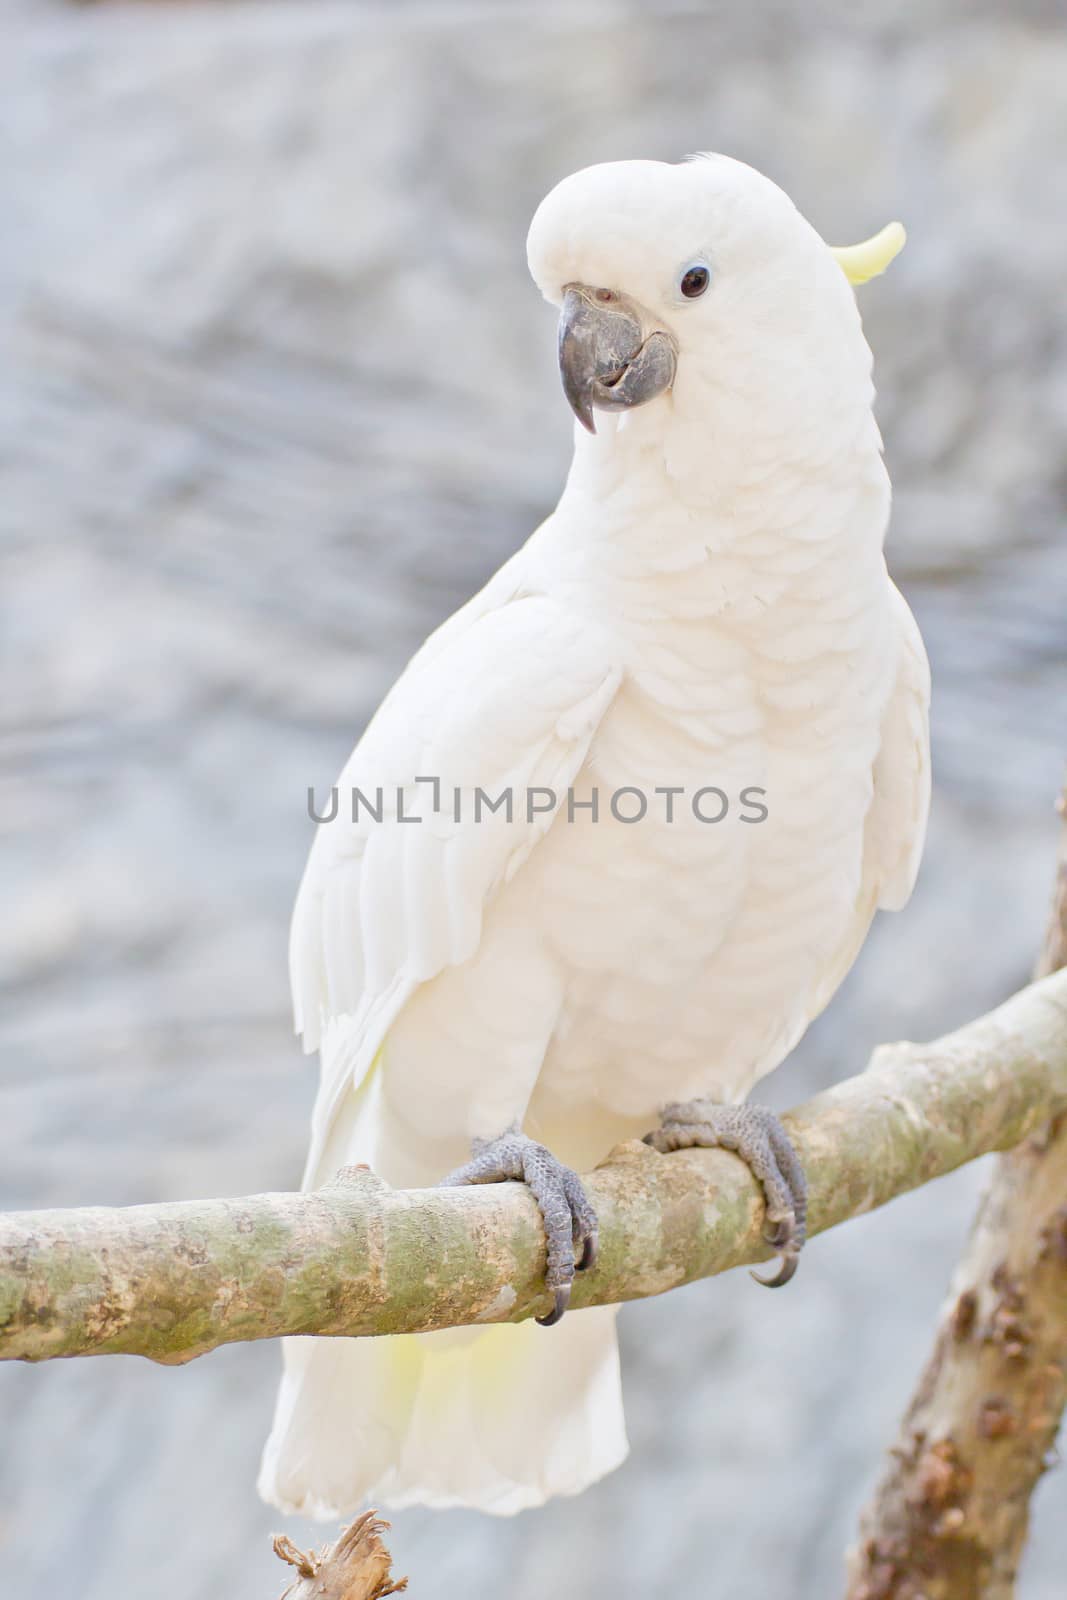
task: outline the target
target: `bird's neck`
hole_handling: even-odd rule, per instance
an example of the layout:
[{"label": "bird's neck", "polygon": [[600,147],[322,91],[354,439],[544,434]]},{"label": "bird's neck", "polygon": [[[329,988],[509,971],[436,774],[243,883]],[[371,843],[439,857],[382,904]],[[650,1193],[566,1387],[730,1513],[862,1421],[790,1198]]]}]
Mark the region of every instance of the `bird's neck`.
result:
[{"label": "bird's neck", "polygon": [[619,415],[596,413],[597,435],[575,428],[575,453],[559,512],[574,529],[590,528],[589,539],[614,551],[616,559],[634,571],[681,570],[717,552],[743,558],[747,548],[764,557],[774,545],[796,549],[797,543],[867,543],[880,549],[888,516],[889,486],[881,455],[881,442],[867,396],[847,407],[799,406],[791,413],[737,404],[737,395],[711,395],[703,406],[679,406],[672,395]]}]

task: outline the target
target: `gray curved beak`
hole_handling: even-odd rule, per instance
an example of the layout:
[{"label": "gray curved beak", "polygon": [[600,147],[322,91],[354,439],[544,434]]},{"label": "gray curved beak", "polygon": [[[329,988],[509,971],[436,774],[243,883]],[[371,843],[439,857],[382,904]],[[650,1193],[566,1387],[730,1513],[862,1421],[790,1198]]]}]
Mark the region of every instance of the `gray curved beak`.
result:
[{"label": "gray curved beak", "polygon": [[677,356],[671,335],[654,326],[648,314],[630,297],[580,284],[566,285],[559,324],[558,348],[559,364],[564,393],[575,415],[588,432],[596,433],[592,409],[620,410],[643,404],[668,390],[674,381]]}]

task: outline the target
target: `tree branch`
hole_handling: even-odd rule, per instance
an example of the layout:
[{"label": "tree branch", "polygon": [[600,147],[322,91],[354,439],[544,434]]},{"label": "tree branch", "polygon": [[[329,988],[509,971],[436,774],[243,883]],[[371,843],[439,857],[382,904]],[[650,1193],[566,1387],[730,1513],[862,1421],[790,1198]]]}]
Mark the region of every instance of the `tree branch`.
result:
[{"label": "tree branch", "polygon": [[[1010,1600],[1028,1529],[1030,1497],[1049,1460],[1067,1398],[1067,1117],[1019,1145],[998,1162],[940,1321],[932,1353],[904,1419],[887,1468],[861,1521],[860,1542],[850,1560],[849,1600]],[[1065,825],[1050,921],[1038,975],[1067,967],[1067,829]],[[1067,790],[1059,807],[1067,821]]]},{"label": "tree branch", "polygon": [[[347,1168],[319,1191],[108,1209],[60,1210],[0,1215],[0,1358],[34,1360],[86,1354],[129,1353],[178,1364],[228,1342],[291,1334],[360,1335],[421,1331],[475,1322],[513,1321],[546,1309],[543,1234],[535,1202],[519,1185],[395,1192],[365,1169]],[[815,1098],[785,1118],[809,1177],[811,1232],[827,1230],[990,1151],[1010,1148],[1067,1108],[1067,975],[1055,975],[1015,996],[996,1011],[929,1046],[895,1045],[877,1050],[869,1070]],[[639,1299],[744,1263],[767,1260],[761,1195],[744,1164],[724,1150],[686,1151],[663,1157],[636,1141],[618,1147],[588,1183],[601,1223],[599,1266],[575,1282],[575,1306]]]}]

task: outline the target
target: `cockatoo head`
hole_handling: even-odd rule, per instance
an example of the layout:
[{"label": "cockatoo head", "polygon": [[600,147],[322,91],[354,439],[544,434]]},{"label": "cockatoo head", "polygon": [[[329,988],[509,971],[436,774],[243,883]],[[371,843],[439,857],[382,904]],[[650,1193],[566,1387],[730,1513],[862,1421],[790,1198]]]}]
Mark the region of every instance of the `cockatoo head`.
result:
[{"label": "cockatoo head", "polygon": [[903,243],[903,229],[895,223],[862,247],[836,251],[827,246],[780,188],[744,163],[713,154],[674,165],[646,160],[592,166],[562,181],[537,208],[528,236],[530,272],[548,300],[560,306],[559,361],[564,391],[579,422],[594,433],[594,411],[623,412],[655,400],[692,421],[716,394],[748,405],[749,411],[781,413],[783,403],[810,407],[813,398],[855,375],[865,384],[870,362],[850,286],[882,271]]}]

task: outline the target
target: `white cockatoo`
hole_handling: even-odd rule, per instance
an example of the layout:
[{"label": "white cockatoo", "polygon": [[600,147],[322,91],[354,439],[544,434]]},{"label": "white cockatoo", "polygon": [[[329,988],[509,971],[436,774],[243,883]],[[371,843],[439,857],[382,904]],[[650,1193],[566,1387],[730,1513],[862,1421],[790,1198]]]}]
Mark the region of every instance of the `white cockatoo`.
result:
[{"label": "white cockatoo", "polygon": [[[831,250],[775,184],[736,160],[708,155],[675,165],[638,160],[595,166],[566,179],[540,204],[528,236],[529,269],[546,298],[560,308],[559,357],[564,389],[576,416],[573,464],[557,509],[475,597],[429,638],[384,701],[342,773],[337,817],[319,826],[294,913],[290,956],[297,1025],[322,1064],[305,1185],[320,1186],[344,1164],[365,1163],[396,1187],[519,1179],[530,1184],[546,1220],[546,1323],[562,1318],[573,1275],[596,1255],[596,1220],[578,1177],[622,1139],[646,1135],[660,1149],[723,1143],[747,1160],[767,1196],[767,1230],[790,1277],[804,1237],[804,1176],[779,1123],[743,1097],[787,1055],[850,969],[877,908],[902,906],[915,878],[928,807],[928,670],[920,635],[882,557],[891,494],[872,408],[871,360],[851,286],[882,270],[904,238],[898,224],[853,250]],[[259,1488],[285,1510],[333,1518],[363,1501],[510,1512],[584,1489],[627,1454],[613,1306],[575,1312],[550,1331],[531,1322],[374,1339],[291,1339]]]}]

